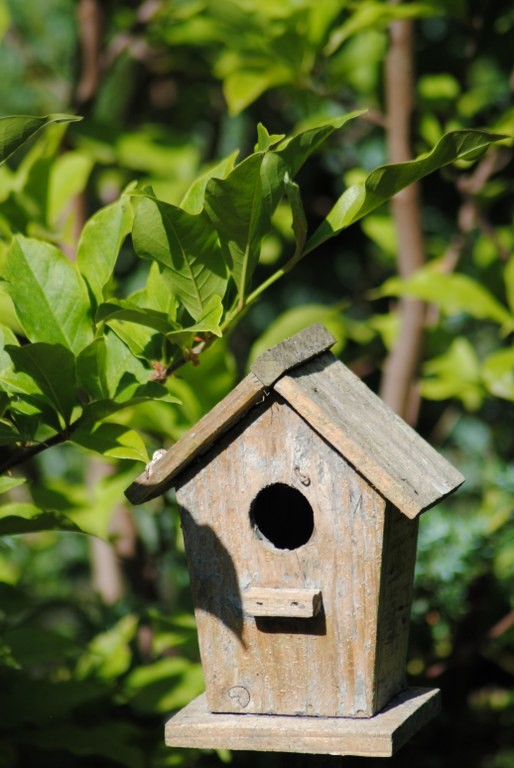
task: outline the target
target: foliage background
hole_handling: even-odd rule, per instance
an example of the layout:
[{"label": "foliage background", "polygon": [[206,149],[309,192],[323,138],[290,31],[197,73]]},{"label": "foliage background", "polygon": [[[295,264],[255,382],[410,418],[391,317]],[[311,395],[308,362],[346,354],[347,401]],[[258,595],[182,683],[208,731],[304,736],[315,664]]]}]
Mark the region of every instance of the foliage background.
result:
[{"label": "foliage background", "polygon": [[[123,410],[117,420],[130,435],[101,457],[68,441],[18,465],[2,487],[6,506],[28,504],[102,538],[49,530],[3,537],[0,552],[1,688],[0,765],[98,766],[239,765],[306,765],[315,759],[281,755],[205,753],[169,750],[162,746],[162,721],[202,688],[182,544],[173,497],[133,510],[123,504],[123,491],[155,448],[173,442],[236,383],[257,351],[315,320],[324,321],[341,341],[336,353],[389,401],[403,386],[406,395],[396,408],[457,465],[468,479],[462,491],[422,519],[408,670],[412,683],[443,688],[444,713],[388,763],[449,766],[458,761],[486,768],[514,767],[514,608],[513,443],[514,353],[512,347],[514,299],[512,150],[504,142],[473,164],[458,162],[423,180],[417,212],[423,236],[417,264],[402,261],[405,235],[397,209],[384,206],[323,246],[270,287],[227,334],[166,382],[168,402],[143,402]],[[299,174],[310,233],[322,221],[343,189],[388,159],[398,159],[385,117],[408,112],[412,154],[428,151],[448,129],[485,127],[512,135],[514,14],[508,2],[415,3],[296,1],[169,0],[138,2],[0,1],[0,107],[2,115],[77,112],[84,121],[47,128],[1,169],[0,238],[6,248],[14,232],[58,245],[72,261],[85,224],[96,211],[117,200],[132,180],[151,185],[158,197],[176,205],[196,177],[209,165],[240,148],[243,156],[253,151],[258,121],[275,134],[287,133],[313,114],[325,119],[363,107],[369,112],[329,139]],[[288,209],[280,206],[263,246],[255,282],[265,281],[293,248]],[[124,298],[146,285],[149,262],[138,257],[129,237],[118,256],[111,294]],[[413,28],[408,18],[415,16],[413,112],[397,60],[390,63],[397,35]],[[23,336],[6,294],[0,294],[0,320],[5,331]],[[409,372],[395,356],[405,328],[416,359]],[[365,765],[366,759],[318,758],[319,764]]]}]

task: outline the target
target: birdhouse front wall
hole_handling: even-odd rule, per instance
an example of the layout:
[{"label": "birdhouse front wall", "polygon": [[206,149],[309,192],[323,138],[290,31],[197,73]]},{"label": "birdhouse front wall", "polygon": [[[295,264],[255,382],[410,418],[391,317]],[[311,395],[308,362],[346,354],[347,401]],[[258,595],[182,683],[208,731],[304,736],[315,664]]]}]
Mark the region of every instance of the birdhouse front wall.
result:
[{"label": "birdhouse front wall", "polygon": [[[180,478],[177,487],[194,601],[209,710],[213,712],[369,717],[385,704],[384,696],[394,695],[402,687],[407,629],[396,617],[397,607],[383,607],[398,581],[411,585],[413,576],[399,564],[400,573],[389,572],[387,585],[381,587],[381,577],[388,574],[383,558],[385,534],[390,541],[386,551],[397,550],[404,517],[398,513],[386,521],[386,501],[321,437],[293,409],[275,395],[269,396]],[[386,643],[400,642],[400,655],[378,649],[380,616],[389,626]],[[380,664],[387,668],[386,683],[381,678]]]}]

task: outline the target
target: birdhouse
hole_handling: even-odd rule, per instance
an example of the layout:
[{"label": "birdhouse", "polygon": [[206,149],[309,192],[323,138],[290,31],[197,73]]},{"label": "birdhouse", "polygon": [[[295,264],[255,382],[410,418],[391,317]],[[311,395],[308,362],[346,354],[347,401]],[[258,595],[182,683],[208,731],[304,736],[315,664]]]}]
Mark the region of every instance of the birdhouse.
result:
[{"label": "birdhouse", "polygon": [[206,692],[167,724],[167,744],[186,746],[389,756],[438,710],[438,690],[406,689],[405,668],[419,515],[456,489],[464,478],[328,351],[335,341],[324,327],[316,324],[259,356],[243,381],[127,490],[128,499],[138,504],[174,486],[179,505],[196,615]]}]

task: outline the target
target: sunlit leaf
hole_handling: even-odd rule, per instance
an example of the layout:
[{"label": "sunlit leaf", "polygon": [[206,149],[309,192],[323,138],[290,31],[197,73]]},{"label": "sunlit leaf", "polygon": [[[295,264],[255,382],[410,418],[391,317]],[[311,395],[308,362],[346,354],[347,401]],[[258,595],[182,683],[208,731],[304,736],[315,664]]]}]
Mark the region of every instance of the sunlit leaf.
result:
[{"label": "sunlit leaf", "polygon": [[173,273],[174,293],[195,320],[203,314],[207,302],[213,294],[223,297],[226,289],[228,278],[226,267],[214,228],[204,212],[193,215],[177,207],[150,197],[142,197],[137,205],[132,236],[135,249],[139,256],[157,260]]},{"label": "sunlit leaf", "polygon": [[295,75],[290,68],[276,63],[274,66],[265,66],[260,69],[243,69],[235,70],[225,77],[223,83],[223,92],[231,115],[237,115],[269,89],[290,82]]},{"label": "sunlit leaf", "polygon": [[71,441],[86,449],[110,458],[127,459],[147,463],[149,459],[145,445],[137,432],[121,425],[112,423],[102,423],[92,430],[87,428],[75,430],[71,436]]},{"label": "sunlit leaf", "polygon": [[337,235],[344,229],[378,207],[406,187],[433,172],[459,159],[473,160],[493,143],[507,137],[479,130],[461,130],[445,134],[431,152],[412,161],[396,164],[385,165],[377,168],[368,175],[364,183],[352,185],[340,197],[326,218],[307,242],[306,253],[310,252],[328,239]]},{"label": "sunlit leaf", "polygon": [[6,348],[12,359],[16,370],[24,372],[36,382],[41,392],[45,394],[53,408],[63,417],[65,424],[69,424],[73,409],[77,405],[76,392],[75,358],[70,350],[60,344],[49,344],[41,342],[20,346],[7,346]]},{"label": "sunlit leaf", "polygon": [[468,410],[475,410],[481,405],[483,398],[483,389],[480,376],[480,364],[472,345],[462,336],[453,341],[447,352],[426,362],[423,367],[424,376],[420,387],[422,395],[428,399],[439,400],[454,398],[461,400]]},{"label": "sunlit leaf", "polygon": [[100,305],[96,317],[97,322],[108,322],[111,320],[124,320],[151,328],[164,334],[173,329],[176,324],[170,321],[168,317],[165,313],[140,307],[129,299],[113,299]]},{"label": "sunlit leaf", "polygon": [[69,151],[56,157],[52,165],[49,182],[47,219],[51,226],[62,226],[66,214],[70,214],[70,201],[84,189],[94,164],[94,160],[83,151]]},{"label": "sunlit leaf", "polygon": [[448,274],[438,271],[431,264],[417,271],[411,276],[405,279],[398,277],[389,278],[378,292],[383,295],[404,295],[424,300],[435,304],[448,314],[463,312],[477,318],[491,320],[498,323],[507,331],[514,329],[514,316],[504,307],[499,303],[489,291],[479,283],[466,275],[456,273]]},{"label": "sunlit leaf", "polygon": [[127,196],[123,195],[119,200],[95,213],[86,223],[81,233],[77,251],[77,264],[88,285],[97,305],[104,299],[104,291],[112,275],[120,249],[131,228],[133,218],[132,209]]},{"label": "sunlit leaf", "polygon": [[219,296],[212,296],[206,305],[204,314],[198,320],[194,325],[170,331],[166,334],[168,338],[180,345],[184,339],[190,336],[202,333],[211,334],[219,337],[223,334],[220,328],[220,323],[223,313],[223,305]]},{"label": "sunlit leaf", "polygon": [[9,536],[42,531],[71,531],[80,532],[80,528],[64,514],[51,511],[43,511],[39,508],[29,503],[11,503],[0,506],[0,536]]},{"label": "sunlit leaf", "polygon": [[83,118],[80,117],[62,114],[53,114],[42,117],[20,115],[4,117],[0,117],[0,165],[4,162],[21,146],[41,129],[53,123],[64,123],[78,121]]},{"label": "sunlit leaf", "polygon": [[[175,321],[179,304],[174,292],[174,276],[171,271],[154,260],[150,266],[149,272],[145,288],[141,293],[141,297],[140,306],[165,313],[170,320]],[[134,299],[133,293],[129,298]]]},{"label": "sunlit leaf", "polygon": [[191,214],[199,214],[203,208],[206,186],[210,178],[224,178],[233,170],[239,151],[235,151],[230,155],[198,177],[193,183],[181,201],[180,207]]},{"label": "sunlit leaf", "polygon": [[273,147],[285,138],[285,134],[270,134],[262,123],[258,123],[257,128],[257,135],[258,139],[255,148],[255,152],[263,152],[268,150]]},{"label": "sunlit leaf", "polygon": [[5,493],[13,488],[23,484],[26,482],[26,478],[22,477],[13,477],[5,475],[0,477],[0,494]]},{"label": "sunlit leaf", "polygon": [[369,28],[386,27],[393,21],[397,19],[408,19],[433,16],[441,13],[440,9],[434,4],[425,3],[387,4],[380,2],[366,2],[356,6],[353,12],[345,23],[334,29],[331,34],[329,41],[324,50],[325,55],[329,56],[336,52],[345,41]]},{"label": "sunlit leaf", "polygon": [[486,386],[490,393],[498,397],[508,400],[514,401],[514,348],[501,349],[491,354],[485,359],[482,369],[482,375]]},{"label": "sunlit leaf", "polygon": [[200,664],[181,657],[176,656],[157,661],[152,664],[136,668],[126,679],[125,685],[130,698],[131,707],[137,712],[149,714],[154,713],[165,713],[180,708],[190,701],[192,696],[198,695],[203,690],[203,676]]},{"label": "sunlit leaf", "polygon": [[7,255],[2,277],[7,281],[7,288],[14,303],[17,315],[29,339],[34,342],[38,341],[63,345],[77,354],[85,346],[93,340],[92,324],[90,316],[90,306],[86,288],[75,265],[68,260],[57,248],[45,242],[17,235]]},{"label": "sunlit leaf", "polygon": [[249,365],[261,354],[271,347],[311,325],[315,323],[322,323],[333,334],[337,341],[332,349],[337,354],[343,349],[346,335],[344,318],[339,307],[332,307],[320,304],[305,304],[287,310],[277,317],[273,324],[258,338],[251,348],[248,361]]},{"label": "sunlit leaf", "polygon": [[89,644],[78,664],[76,672],[78,678],[81,679],[92,676],[106,680],[114,679],[125,673],[129,668],[132,658],[132,651],[130,645],[134,638],[138,625],[137,617],[132,614],[128,614],[118,621],[113,627],[96,635]]},{"label": "sunlit leaf", "polygon": [[219,234],[222,244],[225,248],[230,269],[238,290],[240,305],[244,303],[246,291],[259,259],[260,244],[269,227],[271,216],[283,193],[283,183],[286,167],[277,154],[273,153],[252,155],[237,166],[225,180],[211,179],[208,183],[206,190],[205,207]]},{"label": "sunlit leaf", "polygon": [[326,140],[329,136],[349,122],[364,114],[367,110],[358,110],[320,123],[316,121],[315,125],[306,125],[294,135],[283,140],[273,149],[287,165],[291,178],[294,178],[306,161]]}]

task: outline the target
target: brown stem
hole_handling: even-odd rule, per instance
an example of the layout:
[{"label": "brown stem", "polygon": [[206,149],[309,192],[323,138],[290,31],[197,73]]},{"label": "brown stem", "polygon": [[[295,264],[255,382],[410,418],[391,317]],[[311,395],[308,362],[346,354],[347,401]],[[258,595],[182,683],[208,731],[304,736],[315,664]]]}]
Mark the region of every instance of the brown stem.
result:
[{"label": "brown stem", "polygon": [[[410,125],[413,107],[413,43],[414,29],[412,20],[400,20],[392,23],[390,29],[390,45],[386,61],[386,75],[385,86],[387,109],[387,134],[389,161],[395,163],[411,160],[410,137]],[[402,298],[399,304],[400,326],[399,336],[386,361],[380,392],[382,398],[399,414],[412,420],[417,409],[412,403],[418,399],[416,389],[414,385],[422,347],[426,310],[426,305],[421,301]],[[425,263],[425,253],[422,232],[418,185],[412,185],[392,198],[392,213],[398,237],[398,270],[401,277],[406,277]]]},{"label": "brown stem", "polygon": [[[0,474],[7,472],[13,468],[24,463],[45,450],[54,446],[66,442],[70,437],[84,422],[81,417],[74,422],[61,432],[57,433],[47,440],[28,446],[17,448],[4,456],[0,461]],[[206,351],[217,338],[213,336],[209,336],[197,344],[188,354],[184,353],[184,356],[167,368],[162,378],[163,382],[167,376],[172,375],[183,366],[188,363],[197,364],[198,359],[202,352]],[[150,374],[150,380],[162,380],[154,374]]]},{"label": "brown stem", "polygon": [[27,447],[17,448],[4,457],[0,464],[0,475],[10,470],[14,467],[24,463],[37,455],[47,449],[65,442],[69,437],[79,426],[79,420],[71,425],[64,431],[57,433],[47,440],[43,442],[36,443]]},{"label": "brown stem", "polygon": [[76,100],[78,107],[83,110],[84,106],[92,102],[98,89],[101,78],[101,53],[103,30],[103,14],[100,0],[80,0],[77,9],[77,21],[81,47],[81,64],[79,81],[76,90]]}]

